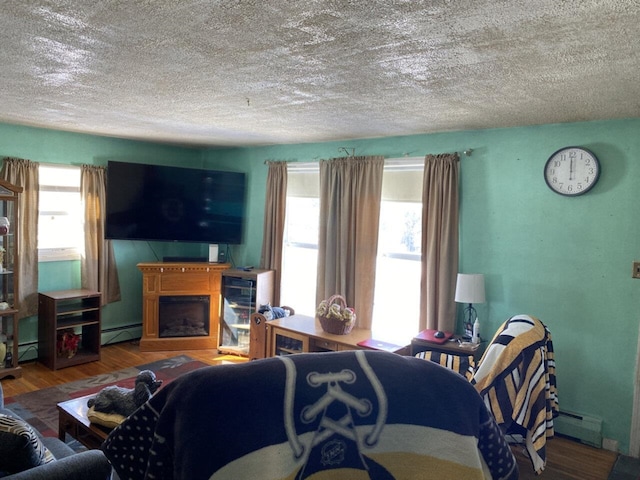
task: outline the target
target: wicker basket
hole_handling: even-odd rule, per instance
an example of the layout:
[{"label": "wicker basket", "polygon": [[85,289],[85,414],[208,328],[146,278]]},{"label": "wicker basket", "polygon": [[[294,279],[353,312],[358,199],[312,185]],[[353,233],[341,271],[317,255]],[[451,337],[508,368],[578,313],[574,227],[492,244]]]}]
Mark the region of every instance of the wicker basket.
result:
[{"label": "wicker basket", "polygon": [[[319,305],[317,317],[323,330],[328,333],[339,335],[345,335],[350,333],[355,323],[356,319],[355,311],[347,306],[346,301],[344,297],[340,295],[333,295],[327,300]],[[322,315],[318,312],[324,310],[328,311],[331,305],[337,305],[341,315],[345,315],[345,311],[349,311],[347,315],[351,319],[336,318],[333,316]],[[323,303],[325,304],[326,308],[322,308]]]}]

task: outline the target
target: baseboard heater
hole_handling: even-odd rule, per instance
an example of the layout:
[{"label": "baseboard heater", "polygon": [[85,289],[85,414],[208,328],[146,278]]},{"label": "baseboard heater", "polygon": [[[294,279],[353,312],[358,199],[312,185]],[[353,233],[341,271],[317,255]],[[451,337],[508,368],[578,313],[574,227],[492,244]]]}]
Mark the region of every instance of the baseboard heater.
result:
[{"label": "baseboard heater", "polygon": [[101,330],[101,344],[102,346],[139,339],[142,335],[142,324],[134,324]]},{"label": "baseboard heater", "polygon": [[602,420],[597,418],[571,412],[564,411],[560,411],[559,415],[554,420],[554,429],[556,433],[576,439],[583,443],[602,449]]}]

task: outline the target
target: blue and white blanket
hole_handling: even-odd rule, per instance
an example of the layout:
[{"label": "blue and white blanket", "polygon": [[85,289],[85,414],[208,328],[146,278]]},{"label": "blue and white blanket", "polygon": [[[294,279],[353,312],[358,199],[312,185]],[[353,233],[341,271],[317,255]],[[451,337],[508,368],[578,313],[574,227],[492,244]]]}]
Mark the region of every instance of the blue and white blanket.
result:
[{"label": "blue and white blanket", "polygon": [[473,386],[461,376],[430,362],[380,351],[356,351],[303,354],[263,359],[241,364],[207,367],[184,375],[165,387],[110,434],[103,448],[121,479],[411,479],[432,480],[518,479],[517,465],[502,433]]}]

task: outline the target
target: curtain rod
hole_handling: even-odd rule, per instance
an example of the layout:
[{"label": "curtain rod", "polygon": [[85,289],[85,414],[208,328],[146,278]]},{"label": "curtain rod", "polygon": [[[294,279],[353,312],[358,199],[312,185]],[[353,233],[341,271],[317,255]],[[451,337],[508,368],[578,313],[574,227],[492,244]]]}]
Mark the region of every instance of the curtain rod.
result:
[{"label": "curtain rod", "polygon": [[[344,152],[347,156],[348,157],[354,157],[355,155],[355,148],[348,149],[345,147],[339,147],[337,152]],[[461,152],[455,152],[460,155],[463,154],[468,157],[472,156],[473,149],[469,148],[467,149],[466,149]],[[407,153],[405,153],[405,157],[406,156],[410,155]]]},{"label": "curtain rod", "polygon": [[265,165],[269,164],[270,163],[285,163],[296,162],[293,160],[266,160],[262,163]]},{"label": "curtain rod", "polygon": [[[351,152],[345,147],[341,147],[337,150],[340,152],[344,152],[348,157],[355,157],[355,148],[351,148]],[[454,152],[460,155],[464,155],[468,157],[472,156],[473,149],[469,148],[459,152]],[[264,163],[265,165],[273,162],[278,163],[270,160],[265,160]],[[404,157],[389,157],[395,160],[396,159],[400,159]],[[294,161],[289,161],[284,160],[279,162],[289,163]],[[408,157],[409,153],[405,153],[405,156]]]}]

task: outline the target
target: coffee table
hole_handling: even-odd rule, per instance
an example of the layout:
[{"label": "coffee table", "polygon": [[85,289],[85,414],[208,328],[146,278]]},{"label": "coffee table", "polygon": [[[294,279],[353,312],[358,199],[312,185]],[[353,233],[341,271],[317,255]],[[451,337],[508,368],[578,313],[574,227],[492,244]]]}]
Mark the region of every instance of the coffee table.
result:
[{"label": "coffee table", "polygon": [[67,433],[89,449],[99,449],[111,430],[110,429],[90,422],[87,416],[88,407],[87,400],[96,395],[88,395],[63,402],[57,404],[59,419],[59,429],[58,433],[59,439],[64,440]]}]

